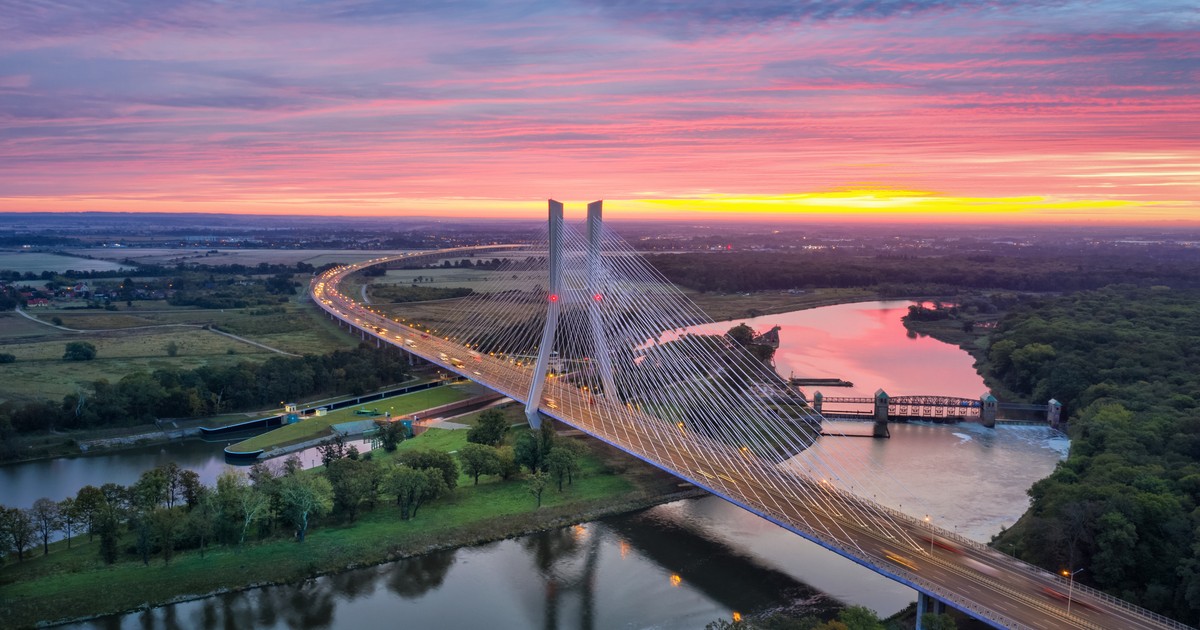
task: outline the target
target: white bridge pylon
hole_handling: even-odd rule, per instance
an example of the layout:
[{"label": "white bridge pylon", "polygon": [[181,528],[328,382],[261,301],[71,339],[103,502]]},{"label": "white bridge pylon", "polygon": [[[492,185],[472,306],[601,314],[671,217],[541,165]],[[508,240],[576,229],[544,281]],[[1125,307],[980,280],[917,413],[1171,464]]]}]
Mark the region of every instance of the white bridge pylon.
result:
[{"label": "white bridge pylon", "polygon": [[[802,517],[813,540],[840,549],[857,545],[845,527],[870,527],[918,552],[920,541],[894,522],[892,511],[854,497],[854,492],[887,498],[896,484],[882,484],[868,467],[820,444],[821,418],[772,368],[738,345],[618,236],[603,225],[601,200],[588,205],[586,234],[580,234],[564,221],[564,204],[551,199],[544,253],[513,261],[496,271],[487,285],[430,317],[437,322],[437,336],[465,349],[481,366],[500,361],[513,385],[506,393],[525,403],[529,424],[537,429],[544,414],[552,416],[776,521],[792,522]],[[477,380],[488,382],[487,372],[477,371]]]}]

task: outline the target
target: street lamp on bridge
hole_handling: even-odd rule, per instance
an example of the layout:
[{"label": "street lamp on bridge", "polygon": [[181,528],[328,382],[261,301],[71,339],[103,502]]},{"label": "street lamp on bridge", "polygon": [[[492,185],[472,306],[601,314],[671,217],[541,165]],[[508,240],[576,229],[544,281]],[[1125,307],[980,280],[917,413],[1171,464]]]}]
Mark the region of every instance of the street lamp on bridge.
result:
[{"label": "street lamp on bridge", "polygon": [[1076,574],[1084,570],[1084,568],[1081,568],[1074,571],[1070,571],[1066,569],[1061,570],[1061,575],[1069,578],[1068,603],[1066,611],[1067,615],[1070,615],[1073,591],[1073,579]]}]

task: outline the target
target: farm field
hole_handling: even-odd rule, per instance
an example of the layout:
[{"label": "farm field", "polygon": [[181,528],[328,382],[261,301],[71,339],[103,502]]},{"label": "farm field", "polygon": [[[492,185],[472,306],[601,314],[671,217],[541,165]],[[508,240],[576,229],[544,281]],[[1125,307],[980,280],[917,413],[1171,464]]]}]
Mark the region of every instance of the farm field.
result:
[{"label": "farm field", "polygon": [[[92,259],[41,252],[24,252],[0,251],[0,269],[24,273],[29,272],[37,274],[47,271],[59,273],[69,270],[84,271],[112,271],[133,268],[105,259]],[[96,255],[91,249],[87,255]]]},{"label": "farm field", "polygon": [[[55,402],[84,384],[103,378],[115,383],[128,374],[139,370],[150,371],[161,368],[193,369],[205,365],[226,365],[245,360],[262,360],[275,354],[214,332],[195,328],[161,328],[82,335],[47,328],[48,334],[31,339],[13,340],[0,345],[3,351],[17,357],[14,363],[0,364],[0,400],[26,401],[48,399]],[[90,361],[63,361],[62,357],[67,341],[85,340],[97,347],[97,357]],[[168,356],[167,345],[173,341],[179,348],[176,357]]]},{"label": "farm field", "polygon": [[[76,391],[76,385],[104,378],[114,383],[133,371],[172,367],[189,370],[204,365],[226,365],[245,360],[260,361],[277,354],[212,331],[173,325],[201,326],[211,323],[223,331],[293,354],[321,354],[354,347],[360,342],[326,319],[304,294],[294,296],[281,312],[254,308],[217,310],[172,307],[160,301],[146,302],[135,301],[132,310],[122,304],[119,311],[46,309],[29,313],[48,323],[57,316],[66,327],[95,332],[75,333],[32,322],[14,313],[0,314],[0,351],[17,356],[15,364],[0,364],[0,400],[57,400]],[[89,341],[97,346],[98,356],[93,361],[69,362],[61,360],[67,341]],[[165,347],[174,340],[178,347],[177,357],[169,357]]]},{"label": "farm field", "polygon": [[[452,268],[448,269],[389,270],[381,277],[358,278],[359,283],[365,280],[371,284],[412,284],[417,277],[423,279],[416,286],[439,288],[469,288],[476,291],[486,290],[497,277],[497,271]],[[507,284],[513,283],[546,286],[546,272],[529,272],[503,272]]]},{"label": "farm field", "polygon": [[213,248],[136,248],[104,249],[84,248],[67,251],[79,255],[89,255],[114,260],[128,259],[142,264],[173,265],[180,263],[207,265],[226,265],[239,264],[252,267],[261,263],[293,265],[302,262],[318,266],[333,262],[355,262],[382,255],[400,254],[408,250],[370,250],[302,249],[265,249],[215,248],[217,253],[210,253]]},{"label": "farm field", "polygon": [[15,313],[16,312],[0,312],[0,352],[4,345],[12,340],[27,337],[43,335],[52,330],[48,327],[29,320]]}]

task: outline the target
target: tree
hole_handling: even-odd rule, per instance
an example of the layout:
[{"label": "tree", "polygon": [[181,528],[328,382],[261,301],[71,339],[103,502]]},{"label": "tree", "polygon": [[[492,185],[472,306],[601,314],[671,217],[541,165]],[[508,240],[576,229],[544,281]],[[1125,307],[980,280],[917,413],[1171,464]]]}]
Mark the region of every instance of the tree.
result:
[{"label": "tree", "polygon": [[346,452],[344,438],[340,433],[335,433],[333,440],[318,447],[318,451],[321,455],[322,465],[328,467],[332,461],[346,457]]},{"label": "tree", "polygon": [[457,462],[449,453],[427,449],[419,449],[401,453],[400,462],[414,468],[432,468],[438,470],[447,489],[453,489],[457,487],[459,472]]},{"label": "tree", "polygon": [[293,474],[280,478],[280,492],[282,512],[285,519],[295,527],[297,542],[304,542],[311,518],[321,516],[330,512],[333,507],[333,489],[328,479],[323,476],[311,474]]},{"label": "tree", "polygon": [[204,557],[207,544],[216,534],[220,515],[216,495],[203,486],[206,490],[199,494],[198,500],[193,504],[189,504],[191,508],[188,514],[185,525],[187,533],[197,540],[201,558]]},{"label": "tree", "polygon": [[495,409],[489,409],[481,414],[474,425],[468,430],[467,437],[468,442],[493,446],[501,444],[508,427],[508,423],[503,414]]},{"label": "tree", "polygon": [[549,475],[541,470],[537,470],[530,475],[526,485],[527,491],[536,498],[537,508],[540,508],[542,501],[542,495],[549,481]]},{"label": "tree", "polygon": [[403,426],[399,420],[377,420],[375,423],[378,428],[378,435],[382,448],[387,452],[395,452],[399,445],[404,439],[404,433]]},{"label": "tree", "polygon": [[332,488],[334,509],[338,512],[346,514],[351,521],[355,520],[362,502],[368,500],[375,486],[372,477],[376,474],[377,468],[372,462],[345,458],[332,460],[325,471]]},{"label": "tree", "polygon": [[7,526],[7,510],[9,510],[0,504],[0,566],[8,556],[14,549],[14,545],[12,535]]},{"label": "tree", "polygon": [[170,484],[167,473],[162,468],[154,468],[144,472],[131,488],[132,505],[138,510],[148,512],[154,508],[166,502]]},{"label": "tree", "polygon": [[7,536],[11,541],[12,546],[17,552],[19,561],[23,561],[25,551],[32,547],[36,531],[33,520],[28,511],[18,508],[4,508],[0,515],[0,528],[7,532]]},{"label": "tree", "polygon": [[439,471],[431,468],[417,469],[400,463],[389,473],[385,486],[387,493],[397,495],[397,504],[400,509],[402,520],[407,520],[416,516],[417,510],[423,504],[433,500],[448,490]]},{"label": "tree", "polygon": [[242,545],[251,525],[263,516],[268,507],[269,499],[247,483],[246,477],[235,471],[225,471],[217,478],[217,493],[220,519],[217,524],[229,537],[237,536],[238,545]]},{"label": "tree", "polygon": [[255,462],[249,469],[248,477],[251,485],[254,489],[263,494],[268,500],[268,505],[264,515],[266,523],[266,530],[269,532],[273,531],[277,515],[281,513],[280,483],[273,468],[265,462]]},{"label": "tree", "polygon": [[514,449],[510,446],[501,446],[496,449],[499,471],[498,473],[503,480],[509,480],[520,472],[520,468],[515,459]]},{"label": "tree", "polygon": [[179,477],[179,486],[183,501],[185,502],[189,510],[195,508],[209,489],[201,483],[198,473],[194,471],[185,469],[180,472]]},{"label": "tree", "polygon": [[754,334],[754,330],[748,324],[743,323],[729,329],[726,334],[735,342],[739,345],[744,346],[748,346],[753,342]]},{"label": "tree", "polygon": [[556,435],[550,420],[544,420],[539,430],[530,430],[519,434],[514,449],[514,459],[518,464],[526,467],[532,472],[539,470],[546,471],[546,457],[556,443]]},{"label": "tree", "polygon": [[69,361],[86,361],[94,359],[97,353],[96,347],[89,342],[77,341],[66,343],[63,359]]},{"label": "tree", "polygon": [[884,630],[884,627],[879,620],[877,615],[870,609],[863,606],[849,606],[838,613],[838,620],[842,622],[848,630]]},{"label": "tree", "polygon": [[177,501],[183,500],[183,474],[185,471],[172,461],[159,467],[166,481],[165,495],[165,499],[167,507],[174,507]]},{"label": "tree", "polygon": [[114,510],[105,509],[98,514],[92,528],[100,537],[100,546],[99,550],[102,560],[107,564],[114,564],[119,554],[118,539],[120,524]]},{"label": "tree", "polygon": [[546,458],[546,466],[548,471],[557,482],[558,488],[561,493],[564,479],[567,479],[569,483],[573,483],[573,476],[579,472],[580,468],[578,452],[565,444],[551,448]]},{"label": "tree", "polygon": [[178,343],[173,340],[167,343],[165,347],[166,352],[169,357],[173,357],[177,356],[179,349]]},{"label": "tree", "polygon": [[59,529],[65,534],[67,543],[69,550],[71,547],[72,537],[76,526],[80,521],[80,514],[76,506],[75,499],[68,497],[60,501],[58,505],[59,517]]},{"label": "tree", "polygon": [[954,618],[947,614],[925,613],[921,618],[921,627],[927,630],[956,630],[957,626]]},{"label": "tree", "polygon": [[494,447],[470,442],[459,449],[458,455],[463,464],[463,472],[469,476],[473,477],[474,485],[478,484],[480,474],[498,474],[500,470],[500,460]]},{"label": "tree", "polygon": [[174,552],[177,543],[187,522],[187,516],[181,509],[160,507],[152,511],[149,516],[152,539],[163,552],[164,564],[169,564]]},{"label": "tree", "polygon": [[282,474],[285,476],[289,476],[297,474],[303,470],[303,464],[298,455],[292,454],[285,459],[283,463],[283,469]]},{"label": "tree", "polygon": [[36,531],[42,538],[44,555],[48,555],[48,544],[50,536],[59,528],[60,515],[59,514],[58,503],[50,499],[44,497],[36,500],[29,512],[31,518]]}]

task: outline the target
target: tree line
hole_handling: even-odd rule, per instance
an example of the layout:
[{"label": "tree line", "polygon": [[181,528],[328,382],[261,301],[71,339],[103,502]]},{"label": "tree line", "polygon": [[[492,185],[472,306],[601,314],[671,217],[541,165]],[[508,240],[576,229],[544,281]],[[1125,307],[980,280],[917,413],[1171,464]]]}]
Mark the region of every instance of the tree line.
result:
[{"label": "tree line", "polygon": [[1070,421],[1071,454],[1055,471],[1030,489],[1031,509],[1017,526],[1001,535],[996,544],[1052,571],[1084,569],[1075,579],[1194,626],[1200,619],[1200,303],[1200,291],[1134,287],[1126,285],[1062,296],[1031,299],[1013,308],[989,338],[988,365],[989,374],[1031,401],[1054,397],[1063,402]]},{"label": "tree line", "polygon": [[408,365],[399,352],[362,345],[354,349],[334,351],[328,354],[297,357],[274,356],[261,362],[243,361],[227,366],[205,365],[190,370],[171,367],[128,374],[115,383],[100,379],[90,383],[83,391],[65,396],[60,403],[37,401],[20,404],[10,401],[0,404],[0,442],[14,448],[5,434],[54,430],[136,425],[162,418],[194,417],[274,406],[280,402],[325,394],[346,393],[358,395],[407,379]]},{"label": "tree line", "polygon": [[691,253],[646,255],[646,259],[671,282],[696,290],[727,292],[821,288],[876,288],[889,295],[952,295],[963,289],[999,289],[1015,291],[1074,291],[1100,288],[1115,283],[1200,288],[1200,260],[1187,257],[1164,260],[1143,260],[1148,254],[1105,251],[1069,257],[1052,251],[1039,254],[979,256],[956,252],[935,256],[892,256],[831,249],[800,253],[760,252]]},{"label": "tree line", "polygon": [[[11,553],[21,562],[31,553],[50,554],[50,542],[61,531],[70,550],[73,538],[86,533],[89,541],[99,538],[98,552],[102,561],[110,565],[125,557],[147,564],[157,556],[167,565],[179,550],[197,550],[202,557],[211,545],[242,546],[247,540],[289,537],[302,544],[311,528],[324,520],[348,524],[384,502],[395,503],[400,520],[416,519],[419,509],[455,492],[461,471],[477,484],[480,475],[494,475],[507,481],[524,475],[528,491],[540,508],[545,489],[555,481],[560,491],[580,473],[581,444],[557,438],[548,421],[540,431],[519,431],[511,445],[506,445],[508,429],[504,416],[494,410],[484,413],[468,434],[468,444],[455,455],[430,449],[405,450],[392,457],[374,457],[336,439],[321,448],[323,468],[305,471],[294,454],[277,467],[258,461],[245,473],[225,470],[211,487],[201,482],[198,474],[169,463],[147,471],[129,487],[113,483],[83,486],[75,495],[59,501],[41,497],[28,509],[0,506],[0,563]],[[381,443],[385,453],[395,452],[404,435],[392,431]],[[400,426],[398,422],[381,422],[382,428]]]}]

